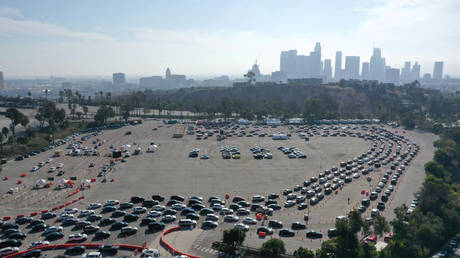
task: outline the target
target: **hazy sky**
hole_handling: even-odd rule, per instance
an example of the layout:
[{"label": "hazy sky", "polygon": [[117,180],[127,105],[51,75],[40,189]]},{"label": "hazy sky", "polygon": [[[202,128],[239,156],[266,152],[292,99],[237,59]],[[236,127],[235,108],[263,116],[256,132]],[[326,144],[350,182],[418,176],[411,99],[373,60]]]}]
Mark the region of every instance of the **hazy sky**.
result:
[{"label": "hazy sky", "polygon": [[390,66],[401,68],[405,60],[420,61],[423,72],[432,73],[434,61],[443,60],[445,74],[460,77],[460,0],[319,0],[281,0],[277,1],[263,0],[240,1],[210,0],[131,1],[105,0],[0,0],[0,68],[7,76],[23,76],[110,75],[114,72],[125,72],[127,76],[142,75],[163,75],[167,66],[174,72],[190,75],[243,75],[257,59],[263,74],[279,69],[280,50],[297,49],[301,54],[313,50],[315,42],[321,42],[324,57],[334,59],[336,50],[342,50],[344,55],[360,55],[362,61],[369,61],[373,46],[380,47]]}]

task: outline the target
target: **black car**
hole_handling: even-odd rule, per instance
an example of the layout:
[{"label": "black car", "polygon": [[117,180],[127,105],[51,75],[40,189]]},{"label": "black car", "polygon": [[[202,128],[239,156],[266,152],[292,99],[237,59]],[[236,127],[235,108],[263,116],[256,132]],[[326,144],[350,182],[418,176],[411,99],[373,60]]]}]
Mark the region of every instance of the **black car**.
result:
[{"label": "black car", "polygon": [[146,217],[142,219],[140,225],[147,225],[151,223],[157,221],[153,218],[149,217]]},{"label": "black car", "polygon": [[138,196],[135,196],[131,197],[131,202],[137,204],[135,203],[140,203],[144,201],[145,199],[142,197]]},{"label": "black car", "polygon": [[92,224],[88,221],[79,221],[75,223],[75,227],[81,229],[82,229],[87,226]]},{"label": "black car", "polygon": [[11,234],[21,232],[19,229],[11,228],[6,230],[5,230],[2,232],[5,237],[7,237]]},{"label": "black car", "polygon": [[300,222],[294,222],[291,224],[291,228],[294,230],[302,230],[307,228],[307,227],[304,223]]},{"label": "black car", "polygon": [[320,232],[314,231],[310,231],[306,233],[306,237],[309,238],[322,238],[323,236],[324,235]]},{"label": "black car", "polygon": [[39,249],[34,249],[30,251],[29,251],[21,256],[22,257],[40,257],[41,255],[41,250]]},{"label": "black car", "polygon": [[4,230],[12,228],[18,229],[19,227],[19,225],[14,223],[5,223],[2,225],[2,229]]},{"label": "black car", "polygon": [[86,220],[92,222],[97,221],[102,219],[102,216],[101,215],[93,214],[89,216],[88,216]]},{"label": "black car", "polygon": [[188,219],[195,220],[199,220],[200,218],[200,216],[198,214],[194,213],[190,213],[186,215],[187,220]]},{"label": "black car", "polygon": [[102,208],[101,213],[105,213],[112,212],[116,210],[117,210],[117,208],[113,206],[106,206]]},{"label": "black car", "polygon": [[[34,219],[32,220],[31,220],[29,224],[32,226],[39,224],[44,224],[45,222],[44,220],[38,219]],[[5,227],[2,228],[5,229]]]},{"label": "black car", "polygon": [[200,211],[205,208],[206,208],[206,206],[200,203],[198,203],[191,206],[193,207],[190,207],[196,211]]},{"label": "black car", "polygon": [[126,212],[118,210],[117,210],[115,211],[111,214],[112,219],[113,218],[117,218],[122,217],[126,215]]},{"label": "black car", "polygon": [[213,210],[208,208],[203,208],[205,209],[200,210],[200,214],[201,216],[209,214],[213,214],[214,212]]},{"label": "black car", "polygon": [[100,227],[101,226],[104,226],[112,224],[116,222],[116,220],[112,218],[105,218],[103,219],[99,222]]},{"label": "black car", "polygon": [[163,215],[176,215],[177,213],[177,211],[172,209],[168,209],[163,211]]},{"label": "black car", "polygon": [[291,230],[287,229],[281,229],[279,232],[279,236],[284,237],[293,237],[295,236],[295,232]]},{"label": "black car", "polygon": [[142,206],[148,208],[152,208],[154,206],[159,204],[159,202],[155,200],[144,200],[142,204]]},{"label": "black car", "polygon": [[33,218],[27,217],[20,217],[22,218],[17,218],[16,220],[16,224],[22,225],[23,224],[29,223],[32,219]]},{"label": "black car", "polygon": [[48,226],[45,224],[37,224],[33,226],[31,230],[33,232],[39,232],[45,230]]},{"label": "black car", "polygon": [[177,195],[172,195],[170,198],[170,200],[176,200],[182,202],[184,202],[185,198],[183,196]]},{"label": "black car", "polygon": [[70,218],[65,220],[61,223],[61,226],[65,227],[68,226],[75,225],[78,220],[74,218]]},{"label": "black car", "polygon": [[60,232],[52,232],[48,234],[47,234],[45,238],[46,240],[51,241],[60,239],[64,237],[64,234]]},{"label": "black car", "polygon": [[53,218],[57,216],[57,214],[53,212],[45,212],[47,213],[43,213],[41,217],[41,219],[46,220]]},{"label": "black car", "polygon": [[110,228],[110,230],[114,230],[121,229],[121,228],[126,226],[129,224],[125,222],[115,222]]},{"label": "black car", "polygon": [[26,238],[26,234],[25,234],[21,232],[16,232],[14,233],[13,233],[9,235],[8,236],[9,239],[20,239],[24,240]]},{"label": "black car", "polygon": [[283,227],[283,223],[280,221],[274,220],[270,220],[268,224],[269,227],[274,228],[281,228]]},{"label": "black car", "polygon": [[379,202],[377,205],[377,209],[380,209],[378,210],[383,211],[385,208],[385,203],[383,202]]},{"label": "black car", "polygon": [[65,254],[74,256],[83,254],[84,252],[85,254],[86,248],[83,246],[72,246],[74,247],[67,248],[65,252]]},{"label": "black car", "polygon": [[308,204],[304,202],[299,204],[298,203],[297,209],[299,210],[303,210],[307,208],[308,208]]},{"label": "black car", "polygon": [[131,222],[136,221],[139,219],[139,215],[133,214],[127,214],[125,215],[123,220],[127,222]]},{"label": "black car", "polygon": [[134,203],[132,202],[122,202],[124,203],[120,203],[119,208],[121,210],[129,209],[133,207],[134,205]]},{"label": "black car", "polygon": [[96,235],[94,235],[96,239],[105,239],[110,237],[110,232],[101,230],[99,230],[94,234]]},{"label": "black car", "polygon": [[99,247],[98,251],[104,255],[108,255],[113,256],[117,254],[119,247],[120,246],[112,245],[103,245]]},{"label": "black car", "polygon": [[159,195],[152,195],[152,200],[155,200],[159,202],[163,202],[165,198],[163,196]]},{"label": "black car", "polygon": [[334,228],[330,228],[332,229],[328,229],[328,237],[331,238],[335,237],[337,234],[337,230]]},{"label": "black car", "polygon": [[165,228],[165,224],[161,222],[153,222],[149,224],[148,225],[148,229],[150,230],[159,231],[164,229]]},{"label": "black car", "polygon": [[22,245],[22,241],[18,239],[6,239],[0,242],[0,249],[7,247],[20,247]]}]

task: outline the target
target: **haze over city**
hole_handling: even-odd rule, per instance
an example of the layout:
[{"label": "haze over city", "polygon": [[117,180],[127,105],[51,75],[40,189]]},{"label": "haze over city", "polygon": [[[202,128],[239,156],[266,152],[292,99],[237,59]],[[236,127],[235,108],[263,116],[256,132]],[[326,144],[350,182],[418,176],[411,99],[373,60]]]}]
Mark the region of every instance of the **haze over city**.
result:
[{"label": "haze over city", "polygon": [[26,76],[101,76],[110,78],[113,72],[122,72],[130,76],[163,75],[167,66],[175,72],[192,77],[222,75],[241,76],[257,61],[263,74],[269,74],[280,69],[280,52],[296,48],[299,54],[308,54],[317,42],[321,42],[322,58],[335,60],[335,51],[342,51],[343,56],[360,56],[362,62],[369,62],[374,47],[381,49],[387,65],[403,69],[405,61],[418,62],[421,66],[421,74],[433,72],[434,61],[444,61],[444,75],[460,77],[460,55],[451,54],[460,52],[460,37],[457,19],[460,8],[460,2],[455,0],[436,1],[432,0],[344,1],[291,1],[287,2],[271,1],[232,2],[214,1],[178,1],[174,3],[155,1],[85,1],[73,2],[51,1],[7,1],[0,2],[0,69],[7,78]]}]

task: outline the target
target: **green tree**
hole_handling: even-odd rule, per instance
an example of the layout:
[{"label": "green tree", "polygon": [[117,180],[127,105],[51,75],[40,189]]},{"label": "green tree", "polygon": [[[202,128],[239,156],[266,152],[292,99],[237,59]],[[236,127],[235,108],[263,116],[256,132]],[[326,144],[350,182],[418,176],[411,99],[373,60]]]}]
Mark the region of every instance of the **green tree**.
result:
[{"label": "green tree", "polygon": [[294,251],[294,255],[293,253],[294,258],[314,258],[315,256],[314,252],[306,248],[299,247],[298,249]]},{"label": "green tree", "polygon": [[120,111],[121,115],[125,121],[126,122],[127,122],[130,116],[130,112],[134,109],[132,105],[128,103],[123,103],[120,107]]},{"label": "green tree", "polygon": [[11,128],[13,136],[15,135],[15,130],[16,126],[20,124],[25,127],[29,122],[29,121],[28,117],[23,114],[23,113],[19,111],[15,108],[9,108],[6,110],[6,114],[5,116],[11,120]]},{"label": "green tree", "polygon": [[8,127],[3,127],[1,131],[2,133],[5,137],[5,138],[8,137],[9,131]]},{"label": "green tree", "polygon": [[281,255],[286,253],[285,245],[283,241],[277,238],[273,238],[265,242],[262,246],[260,250],[260,253],[262,257],[271,258],[276,258],[281,257]]},{"label": "green tree", "polygon": [[108,118],[113,117],[115,114],[112,108],[108,106],[102,105],[97,111],[95,117],[95,121],[96,121],[100,124],[105,124]]},{"label": "green tree", "polygon": [[384,232],[385,233],[390,231],[389,225],[385,218],[386,217],[380,216],[382,215],[378,215],[374,218],[373,222],[374,232],[377,235],[382,236]]},{"label": "green tree", "polygon": [[244,231],[238,228],[233,228],[229,230],[225,230],[223,233],[223,242],[228,245],[232,246],[232,247],[234,250],[237,245],[241,245],[244,241],[246,236]]},{"label": "green tree", "polygon": [[335,240],[326,240],[328,241],[324,241],[321,245],[321,248],[316,251],[316,257],[319,258],[326,258],[335,257],[336,255],[337,244]]},{"label": "green tree", "polygon": [[85,115],[86,118],[87,116],[88,110],[88,106],[85,105],[81,108],[83,108],[83,112]]}]

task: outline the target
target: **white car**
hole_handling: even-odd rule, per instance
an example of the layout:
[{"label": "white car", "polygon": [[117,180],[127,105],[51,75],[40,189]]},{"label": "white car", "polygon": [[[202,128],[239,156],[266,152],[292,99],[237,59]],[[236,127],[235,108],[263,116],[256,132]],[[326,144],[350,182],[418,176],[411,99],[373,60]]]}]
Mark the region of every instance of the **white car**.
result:
[{"label": "white car", "polygon": [[159,211],[152,210],[148,212],[147,217],[158,217],[162,215],[163,214]]},{"label": "white car", "polygon": [[0,249],[0,256],[5,256],[15,253],[19,252],[19,248],[17,247],[8,247]]},{"label": "white car", "polygon": [[38,166],[34,166],[33,168],[32,166],[31,172],[34,172],[40,169],[39,168]]},{"label": "white car", "polygon": [[96,213],[92,210],[84,210],[80,212],[79,217],[84,217],[95,214]]},{"label": "white car", "polygon": [[160,254],[159,250],[155,249],[144,249],[142,252],[140,257],[145,257],[160,258]]},{"label": "white car", "polygon": [[134,213],[144,213],[148,210],[144,207],[134,207],[133,212]]},{"label": "white car", "polygon": [[56,171],[56,168],[54,167],[50,167],[49,170],[49,172],[52,172]]},{"label": "white car", "polygon": [[45,164],[45,162],[41,162],[37,165],[40,167],[43,167]]},{"label": "white car", "polygon": [[234,225],[236,229],[237,228],[238,228],[244,231],[245,232],[249,231],[249,226],[242,223],[238,223]]},{"label": "white car", "polygon": [[86,234],[72,234],[68,236],[70,237],[69,238],[68,240],[72,242],[73,241],[86,241],[88,237],[87,236]]},{"label": "white car", "polygon": [[76,208],[68,208],[64,209],[64,212],[70,214],[74,214],[78,212],[78,209]]},{"label": "white car", "polygon": [[74,217],[72,214],[64,213],[60,215],[56,220],[56,222],[60,222]]},{"label": "white car", "polygon": [[156,205],[152,207],[152,210],[157,211],[162,211],[166,209],[165,206],[161,205]]},{"label": "white car", "polygon": [[34,242],[29,246],[32,247],[33,247],[45,245],[49,245],[51,243],[48,241],[36,241],[38,242]]},{"label": "white car", "polygon": [[117,200],[107,200],[104,205],[105,206],[114,206],[119,204],[120,202]]},{"label": "white car", "polygon": [[57,168],[61,168],[65,166],[64,165],[63,163],[58,163]]},{"label": "white car", "polygon": [[48,163],[49,163],[53,161],[54,160],[50,158],[45,162]]},{"label": "white car", "polygon": [[63,228],[64,227],[58,226],[50,226],[52,227],[48,227],[45,229],[45,233],[56,232],[62,232]]},{"label": "white car", "polygon": [[89,252],[91,253],[84,254],[83,257],[86,258],[98,258],[102,257],[101,253],[99,252]]},{"label": "white car", "polygon": [[101,207],[102,205],[99,203],[91,203],[90,205],[89,203],[88,209],[96,209]]},{"label": "white car", "polygon": [[177,204],[173,204],[171,207],[172,209],[177,210],[182,210],[187,207],[185,206],[187,205],[180,203],[175,203]]}]

